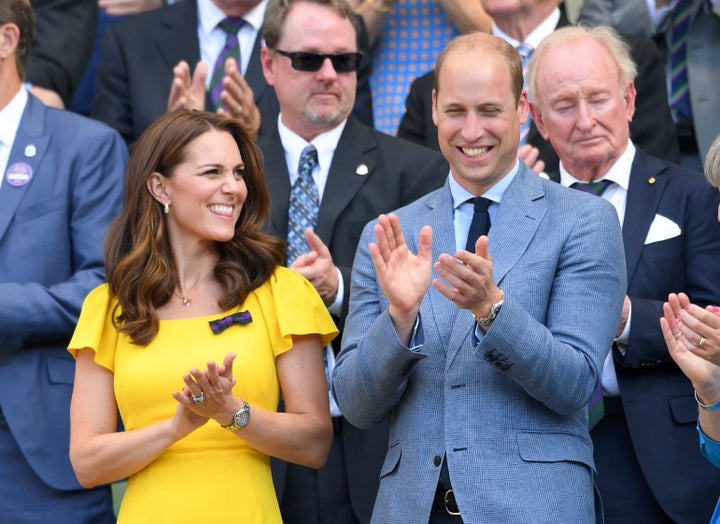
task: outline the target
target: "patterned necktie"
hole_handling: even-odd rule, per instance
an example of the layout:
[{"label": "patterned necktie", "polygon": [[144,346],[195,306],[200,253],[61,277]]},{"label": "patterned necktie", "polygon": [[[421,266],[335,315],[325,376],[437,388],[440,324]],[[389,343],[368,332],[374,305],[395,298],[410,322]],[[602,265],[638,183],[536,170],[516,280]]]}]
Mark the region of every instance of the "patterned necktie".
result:
[{"label": "patterned necktie", "polygon": [[317,221],[319,206],[319,196],[317,187],[312,176],[312,171],[318,164],[317,151],[313,145],[308,145],[302,152],[299,163],[298,176],[291,189],[288,214],[287,259],[288,266],[300,255],[306,252],[308,247],[304,237],[305,228],[314,229]]},{"label": "patterned necktie", "polygon": [[[524,43],[520,43],[516,48],[522,60],[524,88],[527,88],[527,68],[534,48],[528,44]],[[531,119],[529,113],[525,124],[521,124],[520,137],[520,145],[526,144],[528,134],[531,124]]]},{"label": "patterned necktie", "polygon": [[240,51],[237,34],[240,29],[245,23],[243,19],[233,18],[228,17],[221,21],[218,25],[227,35],[225,44],[217,58],[213,69],[207,96],[207,106],[209,111],[217,111],[223,104],[220,95],[223,89],[222,80],[225,74],[225,61],[229,58],[234,58],[238,63],[239,68],[240,55]]},{"label": "patterned necktie", "polygon": [[688,85],[687,64],[687,44],[689,32],[689,27],[693,0],[678,0],[672,15],[672,22],[670,52],[671,95],[670,104],[674,116],[677,121],[692,120],[692,112]]},{"label": "patterned necktie", "polygon": [[577,182],[573,183],[570,187],[578,190],[598,196],[601,196],[609,186],[613,184],[613,182],[609,180],[599,180],[601,181],[587,183],[581,182]]},{"label": "patterned necktie", "polygon": [[488,208],[492,201],[482,197],[476,197],[466,201],[474,203],[474,212],[469,230],[465,249],[471,253],[475,253],[475,244],[478,238],[482,235],[487,235],[490,229],[490,220]]}]

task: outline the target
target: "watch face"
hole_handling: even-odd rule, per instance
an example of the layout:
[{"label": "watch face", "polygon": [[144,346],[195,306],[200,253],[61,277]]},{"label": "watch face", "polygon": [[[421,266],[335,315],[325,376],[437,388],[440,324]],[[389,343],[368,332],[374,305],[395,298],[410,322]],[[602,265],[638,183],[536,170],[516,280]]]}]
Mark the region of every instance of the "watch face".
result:
[{"label": "watch face", "polygon": [[245,426],[249,421],[250,414],[249,412],[249,408],[246,404],[241,410],[235,413],[234,418],[234,423],[239,426]]}]

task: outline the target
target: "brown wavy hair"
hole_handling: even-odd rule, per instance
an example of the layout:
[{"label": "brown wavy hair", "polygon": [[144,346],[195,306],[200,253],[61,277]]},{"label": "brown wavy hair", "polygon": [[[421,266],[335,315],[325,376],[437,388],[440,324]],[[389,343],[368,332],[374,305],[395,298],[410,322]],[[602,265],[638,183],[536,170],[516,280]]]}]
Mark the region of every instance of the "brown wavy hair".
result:
[{"label": "brown wavy hair", "polygon": [[158,332],[158,321],[156,310],[170,300],[177,282],[177,273],[168,238],[163,207],[150,193],[146,183],[152,173],[157,172],[168,178],[172,177],[177,166],[185,161],[188,145],[206,132],[216,130],[229,133],[237,144],[244,163],[244,177],[248,193],[235,227],[233,240],[217,243],[219,258],[213,273],[223,288],[225,293],[217,303],[224,311],[242,304],[250,292],[264,283],[285,258],[285,241],[262,232],[262,227],[269,215],[270,200],[263,174],[260,154],[252,140],[240,124],[228,117],[208,112],[177,110],[163,115],[144,132],[134,146],[126,171],[124,207],[109,228],[105,245],[105,269],[110,292],[119,300],[112,313],[115,329],[128,335],[134,344],[147,345]]}]

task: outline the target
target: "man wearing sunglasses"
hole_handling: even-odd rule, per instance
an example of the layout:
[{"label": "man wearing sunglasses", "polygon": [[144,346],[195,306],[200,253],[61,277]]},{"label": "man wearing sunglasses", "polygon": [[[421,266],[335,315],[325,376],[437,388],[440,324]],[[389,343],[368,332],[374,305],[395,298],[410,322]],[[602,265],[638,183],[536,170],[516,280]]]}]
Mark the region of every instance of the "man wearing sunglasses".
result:
[{"label": "man wearing sunglasses", "polygon": [[[165,111],[180,107],[221,111],[239,120],[254,135],[265,133],[264,123],[274,120],[278,112],[278,104],[273,90],[265,81],[260,63],[263,17],[267,0],[184,0],[127,18],[109,27],[104,36],[101,63],[99,67],[96,97],[92,116],[118,130],[129,145],[133,144],[144,130]],[[354,114],[367,125],[372,125],[372,101],[369,84],[370,60],[367,55],[360,65]],[[224,46],[228,44],[230,35],[221,27],[230,18],[239,25],[234,34],[237,45],[237,58],[222,60]],[[218,110],[205,95],[213,91],[213,78],[218,62],[226,64],[220,87],[222,102]],[[367,33],[363,26],[359,36],[363,49],[368,46]]]},{"label": "man wearing sunglasses", "polygon": [[[363,226],[379,214],[409,203],[441,185],[448,173],[448,165],[439,153],[379,132],[360,123],[351,113],[354,103],[361,55],[358,51],[358,25],[347,0],[269,0],[263,24],[264,47],[260,55],[266,80],[275,90],[280,107],[279,117],[273,120],[274,128],[260,137],[258,144],[263,153],[265,174],[272,202],[269,230],[289,241],[288,264],[308,278],[323,298],[341,330],[348,307],[350,270]],[[378,486],[381,465],[387,449],[388,421],[383,421],[366,431],[354,427],[344,419],[331,396],[331,410],[335,435],[327,464],[318,471],[288,463],[273,462],[273,470],[284,523],[325,523],[349,524],[369,522]],[[316,193],[316,215],[309,217],[309,227],[297,228],[294,212],[297,186],[304,177]],[[305,170],[304,152],[313,148],[317,161]],[[333,348],[326,348],[329,375],[334,362]],[[333,343],[337,352],[340,344],[339,336]]]}]

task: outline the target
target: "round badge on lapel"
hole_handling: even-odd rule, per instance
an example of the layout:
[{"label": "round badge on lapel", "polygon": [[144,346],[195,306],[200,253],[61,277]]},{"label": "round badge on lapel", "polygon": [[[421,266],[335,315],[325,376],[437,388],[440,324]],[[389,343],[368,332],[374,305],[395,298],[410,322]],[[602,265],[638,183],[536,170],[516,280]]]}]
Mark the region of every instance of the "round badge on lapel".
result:
[{"label": "round badge on lapel", "polygon": [[359,164],[356,168],[356,174],[360,176],[364,176],[368,174],[369,172],[368,166],[365,164]]},{"label": "round badge on lapel", "polygon": [[7,169],[6,176],[7,181],[11,186],[18,187],[25,185],[31,180],[33,174],[31,166],[25,163],[20,162],[12,165]]},{"label": "round badge on lapel", "polygon": [[26,157],[31,158],[35,156],[37,152],[37,149],[35,145],[31,144],[30,144],[25,147],[24,154]]}]

